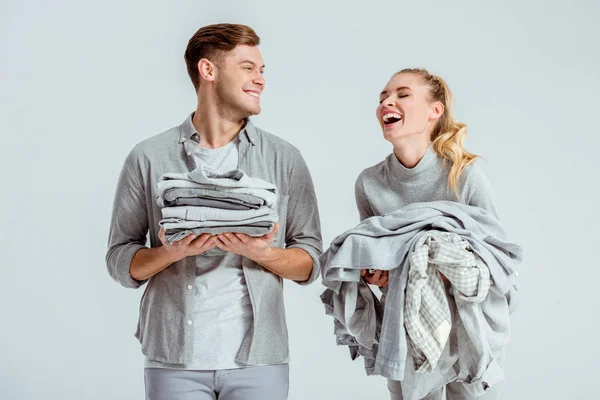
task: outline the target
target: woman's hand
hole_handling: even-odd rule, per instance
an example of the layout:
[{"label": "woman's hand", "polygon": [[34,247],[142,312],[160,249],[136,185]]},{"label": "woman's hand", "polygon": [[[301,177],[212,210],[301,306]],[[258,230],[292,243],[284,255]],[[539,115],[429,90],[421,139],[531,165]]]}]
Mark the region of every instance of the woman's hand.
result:
[{"label": "woman's hand", "polygon": [[388,281],[389,273],[387,270],[381,271],[383,270],[374,270],[372,274],[368,269],[361,269],[361,277],[364,278],[367,283],[380,287],[384,287],[388,285]]}]

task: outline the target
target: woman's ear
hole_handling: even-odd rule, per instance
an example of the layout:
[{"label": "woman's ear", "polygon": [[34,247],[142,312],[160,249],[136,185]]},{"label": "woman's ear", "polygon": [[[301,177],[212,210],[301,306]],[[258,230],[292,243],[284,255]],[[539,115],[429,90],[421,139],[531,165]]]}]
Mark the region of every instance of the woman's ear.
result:
[{"label": "woman's ear", "polygon": [[433,103],[432,103],[430,108],[430,112],[429,116],[430,120],[437,120],[443,115],[445,108],[441,101],[437,101]]}]

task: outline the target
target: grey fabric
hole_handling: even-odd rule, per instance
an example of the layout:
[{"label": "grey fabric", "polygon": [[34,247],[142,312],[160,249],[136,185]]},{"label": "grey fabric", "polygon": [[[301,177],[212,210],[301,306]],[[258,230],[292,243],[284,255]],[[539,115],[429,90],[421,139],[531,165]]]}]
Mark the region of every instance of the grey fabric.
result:
[{"label": "grey fabric", "polygon": [[[474,396],[465,391],[464,385],[460,382],[451,382],[446,385],[444,390],[444,386],[417,400],[494,400],[498,399],[499,389],[498,387],[492,388],[484,395],[480,396]],[[390,393],[390,399],[393,400],[411,400],[403,396],[402,390],[403,386],[401,381],[396,381],[388,380],[388,389]],[[444,396],[444,392],[445,390],[445,398]]]},{"label": "grey fabric", "polygon": [[191,197],[184,197],[182,198],[176,198],[174,202],[169,202],[165,201],[165,205],[168,207],[177,206],[192,206],[209,207],[222,209],[229,210],[242,210],[257,209],[260,207],[250,207],[250,206],[229,201],[217,200],[207,198]]},{"label": "grey fabric", "polygon": [[[461,357],[459,371],[450,371],[454,363],[440,365],[440,376],[454,375],[452,380],[459,379],[469,383],[472,392],[482,394],[487,385],[491,386],[504,378],[497,358],[502,352],[508,336],[508,313],[507,303],[516,308],[516,261],[522,260],[522,249],[517,245],[506,241],[504,229],[494,215],[480,208],[446,201],[412,204],[385,216],[372,217],[334,239],[330,247],[321,257],[323,284],[332,292],[321,299],[327,301],[326,310],[350,332],[361,332],[356,338],[359,347],[367,347],[357,353],[369,353],[377,343],[374,365],[372,361],[366,361],[367,373],[381,375],[393,380],[404,380],[408,348],[404,326],[404,316],[405,292],[408,276],[407,260],[420,234],[430,230],[440,230],[456,234],[469,243],[474,253],[478,255],[488,267],[495,285],[487,299],[481,305],[455,298],[460,311],[458,320],[466,320],[464,327],[460,322],[456,324],[457,349],[447,361]],[[375,268],[389,271],[389,281],[380,333],[376,331],[377,322],[372,321],[374,299],[368,297],[360,287],[366,285],[359,277],[362,268]],[[487,317],[496,321],[493,325],[484,323]],[[495,290],[502,297],[502,301],[492,295]]]},{"label": "grey fabric", "polygon": [[246,205],[251,208],[258,208],[265,205],[265,201],[258,197],[246,194],[240,193],[220,192],[222,191],[194,188],[174,188],[165,190],[163,200],[160,196],[158,200],[158,206],[161,207],[167,206],[178,198],[194,197],[207,199],[220,200],[243,205]]},{"label": "grey fabric", "polygon": [[[151,248],[162,245],[158,237],[162,212],[156,201],[158,195],[156,188],[161,176],[169,172],[188,173],[195,167],[193,155],[197,144],[193,137],[195,133],[190,116],[179,126],[141,142],[128,155],[122,168],[115,195],[106,256],[107,268],[111,277],[125,287],[138,288],[147,282],[134,280],[128,271],[135,252],[146,247],[147,237]],[[319,274],[319,256],[322,250],[320,223],[314,187],[306,163],[297,149],[283,140],[259,129],[249,121],[239,135],[239,168],[249,175],[274,184],[278,191],[275,209],[278,215],[279,229],[271,246],[282,248],[299,248],[307,252],[313,260],[313,269],[305,284],[313,282]],[[187,322],[193,320],[194,294],[186,286],[194,284],[199,257],[186,257],[150,278],[141,297],[140,311],[136,335],[140,342],[143,354],[155,361],[177,364],[186,364],[192,361],[194,328]],[[237,361],[243,365],[254,365],[287,362],[290,358],[283,295],[283,279],[249,259],[243,257],[243,270],[252,303],[253,323],[237,356]]]},{"label": "grey fabric", "polygon": [[272,365],[223,370],[180,370],[157,368],[145,368],[144,373],[145,382],[146,400],[268,400],[284,400],[288,398],[289,386],[289,364]]},{"label": "grey fabric", "polygon": [[453,290],[460,293],[472,302],[481,302],[487,297],[490,286],[489,271],[481,259],[471,252],[471,246],[456,234],[436,231],[429,231],[420,235],[409,258],[409,268],[405,299],[405,318],[404,323],[407,333],[407,338],[412,349],[415,369],[419,372],[432,372],[448,340],[452,325],[450,309],[446,296],[444,283],[440,273],[448,279],[452,286]]},{"label": "grey fabric", "polygon": [[203,228],[220,227],[233,226],[231,227],[240,226],[252,226],[255,224],[262,224],[259,226],[263,226],[267,224],[274,224],[277,220],[277,215],[273,213],[267,215],[258,217],[251,218],[241,221],[231,220],[233,221],[217,221],[213,220],[203,221],[186,220],[178,218],[167,218],[160,221],[160,225],[168,232],[175,229],[190,229]]},{"label": "grey fabric", "polygon": [[[405,397],[403,394],[403,387],[402,382],[398,381],[388,380],[388,389],[390,393],[390,400],[410,400],[410,398]],[[444,388],[442,387],[435,390],[420,399],[413,399],[416,400],[444,400]]]},{"label": "grey fabric", "polygon": [[230,210],[214,208],[194,206],[177,206],[173,207],[166,207],[162,209],[162,215],[164,220],[173,219],[179,219],[189,221],[214,222],[239,222],[254,220],[258,218],[264,218],[269,221],[277,221],[278,218],[275,212],[267,207],[262,207],[258,209],[244,210]]},{"label": "grey fabric", "polygon": [[414,168],[407,168],[403,166],[393,153],[381,162],[362,171],[356,180],[355,189],[356,202],[361,221],[369,217],[387,214],[410,204],[419,202],[442,201],[453,201],[479,207],[497,215],[491,187],[478,164],[478,161],[467,166],[460,176],[458,183],[458,197],[448,184],[448,176],[451,164],[435,153],[430,145],[424,156]]},{"label": "grey fabric", "polygon": [[[228,143],[223,146],[214,148],[207,148],[201,147],[202,143],[194,149],[194,153],[193,154],[196,167],[203,165],[210,170],[220,173],[237,169],[239,165],[239,135],[237,135]],[[196,132],[195,138],[199,138],[201,136]]]},{"label": "grey fabric", "polygon": [[[195,301],[194,308],[194,319],[192,323],[194,330],[193,361],[188,364],[169,364],[151,360],[146,356],[145,367],[154,367],[193,370],[221,370],[244,367],[235,361],[237,354],[246,335],[252,324],[252,306],[242,267],[242,256],[224,251],[216,247],[200,254],[196,270],[195,285],[186,287],[194,292]],[[219,148],[211,149],[201,149],[197,146],[194,156],[195,166],[203,165],[217,171],[227,171],[238,168],[239,160],[238,144],[239,135],[229,143]]]},{"label": "grey fabric", "polygon": [[157,184],[158,197],[157,201],[159,204],[164,197],[164,191],[175,188],[191,188],[220,191],[226,193],[237,193],[251,195],[263,199],[268,207],[273,207],[277,199],[277,192],[276,185],[262,179],[247,175],[247,173],[240,169],[228,171],[224,173],[218,173],[200,164],[198,167],[187,173],[167,173],[163,174]]},{"label": "grey fabric", "polygon": [[[214,235],[231,232],[242,233],[252,237],[261,237],[271,232],[274,228],[274,223],[270,222],[258,222],[248,225],[239,225],[217,226],[203,227],[187,229],[176,229],[170,230],[168,234],[165,234],[165,238],[168,243],[172,243],[183,239],[191,234],[200,235],[207,233]],[[220,254],[220,249],[218,249]]]}]

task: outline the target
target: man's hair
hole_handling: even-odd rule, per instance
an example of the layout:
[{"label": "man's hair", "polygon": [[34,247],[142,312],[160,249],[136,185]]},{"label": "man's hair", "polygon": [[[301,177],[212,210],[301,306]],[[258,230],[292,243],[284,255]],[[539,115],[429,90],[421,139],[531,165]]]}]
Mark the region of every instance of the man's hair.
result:
[{"label": "man's hair", "polygon": [[253,29],[246,25],[236,24],[222,23],[205,26],[199,29],[192,37],[189,41],[184,56],[189,75],[196,90],[198,90],[200,82],[198,66],[198,63],[203,57],[218,65],[222,63],[224,53],[233,50],[236,46],[241,45],[258,46],[260,43],[260,38]]}]

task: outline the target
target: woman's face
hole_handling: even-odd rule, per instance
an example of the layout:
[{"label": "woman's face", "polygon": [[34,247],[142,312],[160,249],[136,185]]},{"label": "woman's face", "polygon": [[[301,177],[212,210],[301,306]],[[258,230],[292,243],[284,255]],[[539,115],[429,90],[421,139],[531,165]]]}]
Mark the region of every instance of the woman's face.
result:
[{"label": "woman's face", "polygon": [[376,116],[381,126],[386,140],[392,141],[414,135],[426,134],[429,138],[437,120],[443,111],[443,105],[439,102],[431,102],[428,86],[424,84],[419,76],[411,73],[401,73],[391,78],[380,95],[380,103],[376,110]]}]

